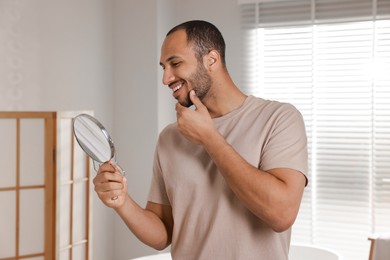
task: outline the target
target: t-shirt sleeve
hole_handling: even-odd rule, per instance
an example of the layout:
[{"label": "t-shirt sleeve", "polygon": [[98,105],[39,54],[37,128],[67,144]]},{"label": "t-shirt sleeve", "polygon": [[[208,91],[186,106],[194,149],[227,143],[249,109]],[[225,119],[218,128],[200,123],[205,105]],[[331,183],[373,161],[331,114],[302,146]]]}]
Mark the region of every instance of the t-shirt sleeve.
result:
[{"label": "t-shirt sleeve", "polygon": [[168,198],[166,190],[162,171],[160,166],[159,153],[159,144],[158,142],[156,149],[154,157],[153,168],[153,173],[148,197],[148,201],[155,203],[167,205],[170,205],[169,198]]},{"label": "t-shirt sleeve", "polygon": [[283,104],[280,108],[276,110],[272,116],[273,126],[269,134],[268,140],[263,149],[260,160],[260,168],[265,171],[276,168],[290,168],[301,172],[307,177],[308,166],[307,139],[305,127],[301,113],[293,106],[289,104]]}]

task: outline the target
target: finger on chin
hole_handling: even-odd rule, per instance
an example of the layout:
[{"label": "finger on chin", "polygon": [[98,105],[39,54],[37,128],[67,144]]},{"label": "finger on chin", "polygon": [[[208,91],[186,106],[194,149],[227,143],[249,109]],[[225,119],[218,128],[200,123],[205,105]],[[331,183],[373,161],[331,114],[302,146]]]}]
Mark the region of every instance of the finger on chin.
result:
[{"label": "finger on chin", "polygon": [[192,102],[196,109],[198,109],[203,106],[203,103],[202,102],[196,94],[194,90],[191,90],[190,94],[190,98]]}]

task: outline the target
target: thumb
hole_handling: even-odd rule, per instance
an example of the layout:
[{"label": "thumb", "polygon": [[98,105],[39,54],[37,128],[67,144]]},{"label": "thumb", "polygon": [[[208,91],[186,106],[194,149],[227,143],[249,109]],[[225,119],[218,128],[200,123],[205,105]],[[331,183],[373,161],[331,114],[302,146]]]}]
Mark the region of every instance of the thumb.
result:
[{"label": "thumb", "polygon": [[190,98],[193,104],[195,105],[196,109],[201,109],[199,108],[204,107],[203,103],[200,100],[193,89],[192,91],[191,89],[190,94]]}]

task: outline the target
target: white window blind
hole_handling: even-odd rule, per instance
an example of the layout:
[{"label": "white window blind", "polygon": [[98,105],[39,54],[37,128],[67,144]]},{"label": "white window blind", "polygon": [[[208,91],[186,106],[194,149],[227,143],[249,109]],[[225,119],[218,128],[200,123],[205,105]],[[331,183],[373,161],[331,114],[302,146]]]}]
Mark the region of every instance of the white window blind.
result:
[{"label": "white window blind", "polygon": [[306,188],[299,215],[293,227],[292,242],[313,244],[330,248],[342,254],[345,260],[368,259],[369,246],[368,235],[390,231],[390,0],[313,0],[261,1],[257,3],[247,3],[252,0],[241,0],[241,12],[243,33],[246,45],[243,55],[244,61],[242,88],[246,93],[266,98],[292,103],[302,112],[305,121],[309,144],[309,184]]}]

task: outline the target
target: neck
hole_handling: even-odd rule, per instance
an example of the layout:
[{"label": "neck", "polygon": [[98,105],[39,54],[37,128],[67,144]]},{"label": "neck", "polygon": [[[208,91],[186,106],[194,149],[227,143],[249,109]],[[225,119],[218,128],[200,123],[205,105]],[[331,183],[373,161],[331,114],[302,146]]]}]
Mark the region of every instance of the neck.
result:
[{"label": "neck", "polygon": [[227,76],[224,80],[221,80],[214,83],[208,94],[204,99],[203,102],[207,108],[212,118],[219,117],[225,115],[241,106],[246,99],[246,95],[241,92],[231,79]]}]

